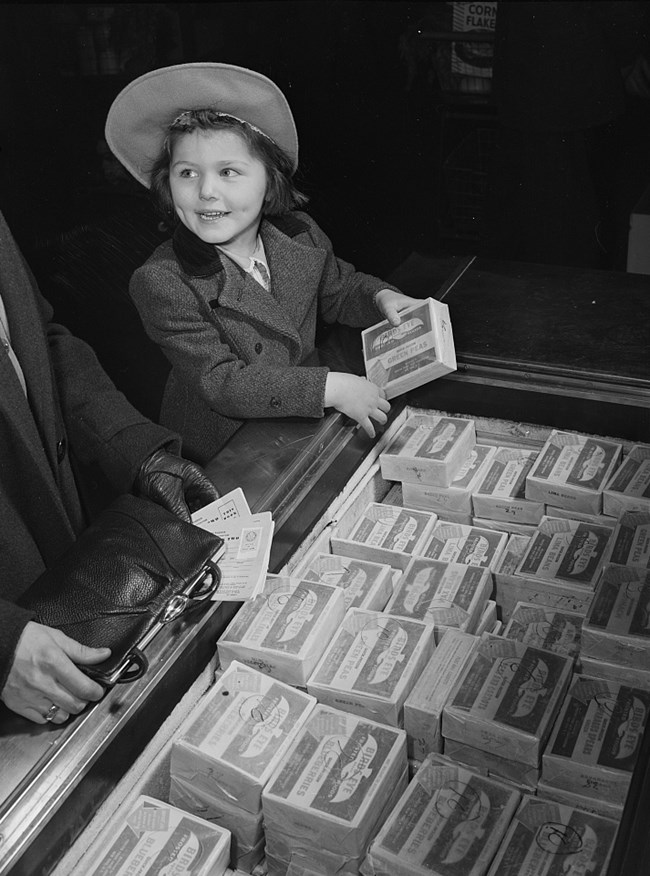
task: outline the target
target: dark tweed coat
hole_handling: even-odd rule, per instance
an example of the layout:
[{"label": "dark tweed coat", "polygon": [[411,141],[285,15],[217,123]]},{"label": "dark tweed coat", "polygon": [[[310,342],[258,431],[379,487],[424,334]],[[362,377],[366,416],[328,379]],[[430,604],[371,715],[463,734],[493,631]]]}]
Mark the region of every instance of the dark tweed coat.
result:
[{"label": "dark tweed coat", "polygon": [[182,435],[184,455],[204,465],[247,418],[323,417],[327,367],[298,367],[314,350],[317,319],[360,327],[370,326],[383,318],[375,303],[375,295],[381,288],[395,288],[376,278],[359,272],[335,256],[329,239],[307,214],[297,212],[262,221],[260,230],[271,274],[271,289],[268,293],[230,259],[179,224],[172,240],[162,244],[133,276],[130,291],[149,337],[160,345],[172,366],[162,403],[161,423]]},{"label": "dark tweed coat", "polygon": [[7,313],[13,346],[24,370],[29,396],[28,403],[6,352],[0,346],[0,690],[4,685],[19,636],[31,615],[14,605],[15,601],[58,555],[70,545],[86,522],[72,468],[71,455],[84,464],[98,462],[117,491],[129,491],[142,460],[160,446],[179,447],[178,438],[142,417],[115,388],[101,368],[92,350],[62,327],[49,322],[52,311],[41,295],[0,213],[0,291]]}]

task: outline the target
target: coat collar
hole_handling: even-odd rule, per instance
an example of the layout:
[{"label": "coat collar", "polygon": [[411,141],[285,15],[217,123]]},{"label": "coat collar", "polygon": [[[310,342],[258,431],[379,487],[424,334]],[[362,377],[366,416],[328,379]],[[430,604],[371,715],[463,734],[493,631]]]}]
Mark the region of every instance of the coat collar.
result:
[{"label": "coat collar", "polygon": [[[184,225],[179,222],[172,239],[172,245],[176,256],[184,272],[191,276],[205,278],[211,277],[223,270],[223,265],[220,254],[214,245],[204,242]],[[266,218],[262,221],[271,224],[288,237],[292,238],[308,229],[307,223],[290,213]]]}]

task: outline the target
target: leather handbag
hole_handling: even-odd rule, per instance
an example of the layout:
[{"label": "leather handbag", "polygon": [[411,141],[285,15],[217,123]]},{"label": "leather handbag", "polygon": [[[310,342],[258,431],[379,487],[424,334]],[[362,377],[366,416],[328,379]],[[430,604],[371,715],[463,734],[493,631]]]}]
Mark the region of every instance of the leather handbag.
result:
[{"label": "leather handbag", "polygon": [[71,547],[41,575],[20,600],[21,605],[35,612],[37,622],[60,630],[86,646],[111,648],[111,657],[100,664],[79,667],[88,675],[107,686],[140,678],[149,666],[144,650],[160,629],[176,618],[201,606],[207,606],[217,590],[221,577],[218,561],[224,550],[223,539],[183,520],[154,502],[131,495],[123,495],[102,511]]}]

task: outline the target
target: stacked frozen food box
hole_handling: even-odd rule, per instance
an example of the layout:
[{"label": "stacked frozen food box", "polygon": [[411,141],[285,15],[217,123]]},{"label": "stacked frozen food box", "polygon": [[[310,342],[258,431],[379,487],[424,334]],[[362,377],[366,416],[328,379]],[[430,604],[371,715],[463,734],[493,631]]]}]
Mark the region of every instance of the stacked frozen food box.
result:
[{"label": "stacked frozen food box", "polygon": [[396,581],[393,595],[384,609],[385,613],[416,618],[434,625],[437,640],[447,628],[456,628],[470,632],[475,632],[492,593],[492,579],[488,569],[477,566],[452,562],[448,563],[423,557],[415,557],[410,562],[403,574]]},{"label": "stacked frozen food box", "polygon": [[619,464],[623,446],[618,442],[567,432],[553,430],[540,452],[535,463],[526,478],[525,494],[528,499],[541,501],[548,505],[591,514],[601,514],[603,510],[603,489]]},{"label": "stacked frozen food box", "polygon": [[650,706],[650,692],[630,685],[593,678],[586,675],[577,675],[574,679],[564,699],[559,716],[544,752],[542,762],[542,780],[538,789],[562,802],[578,801],[588,798],[594,810],[609,816],[620,817],[639,752]]},{"label": "stacked frozen food box", "polygon": [[520,800],[520,794],[515,790],[481,775],[439,755],[429,754],[370,846],[363,870],[364,876],[431,876],[435,874],[461,873],[465,876],[484,876],[508,827]]},{"label": "stacked frozen food box", "polygon": [[225,827],[233,834],[232,858],[237,867],[251,867],[264,856],[264,838],[261,797],[264,786],[300,728],[308,718],[317,701],[308,694],[234,660],[198,704],[181,727],[172,747],[170,771],[170,803]]},{"label": "stacked frozen food box", "polygon": [[389,565],[319,551],[312,557],[308,557],[303,565],[295,570],[295,576],[306,582],[317,581],[344,589],[346,610],[353,607],[380,611],[384,609],[393,592],[393,568]]},{"label": "stacked frozen food box", "polygon": [[540,522],[545,510],[544,502],[525,497],[526,478],[537,456],[537,452],[529,449],[498,447],[483,477],[476,486],[473,495],[473,512],[476,518],[485,518],[506,523],[513,522],[526,525],[535,525]]},{"label": "stacked frozen food box", "polygon": [[617,822],[575,807],[528,795],[524,795],[488,872],[488,876],[538,876],[542,874],[588,874],[592,876],[603,876],[607,871],[618,827]]},{"label": "stacked frozen food box", "polygon": [[388,564],[395,568],[404,569],[413,555],[418,553],[432,531],[437,519],[435,514],[379,502],[370,502],[360,516],[349,534],[345,532],[345,520],[341,522],[331,537],[331,549],[333,553],[348,557]]},{"label": "stacked frozen food box", "polygon": [[119,823],[112,826],[112,835],[108,844],[85,872],[88,876],[129,876],[136,873],[140,876],[158,876],[162,873],[190,873],[194,876],[224,876],[229,869],[231,857],[231,836],[228,830],[148,795],[140,795],[120,814]]},{"label": "stacked frozen food box", "polygon": [[581,648],[581,636],[583,616],[576,612],[552,608],[532,603],[518,602],[503,632],[504,638],[511,638],[523,643],[564,655],[578,661]]},{"label": "stacked frozen food box", "polygon": [[650,511],[650,445],[634,445],[631,449],[622,463],[605,486],[603,493],[603,513],[617,518],[625,511]]},{"label": "stacked frozen food box", "polygon": [[406,731],[409,757],[417,761],[423,761],[428,753],[443,753],[442,724],[443,709],[455,684],[479,642],[478,637],[458,630],[451,629],[446,631],[405,702],[404,707],[404,727]]},{"label": "stacked frozen food box", "polygon": [[298,579],[268,574],[263,592],[254,599],[243,604],[220,638],[217,647],[222,668],[226,668],[233,659],[242,662],[289,684],[305,687],[307,681],[335,630],[339,627],[345,615],[345,596],[344,589],[315,581],[303,582]]},{"label": "stacked frozen food box", "polygon": [[308,681],[308,691],[321,702],[393,726],[403,726],[403,704],[434,650],[434,631],[432,626],[419,620],[360,609],[350,609],[339,629],[327,647],[320,662]]},{"label": "stacked frozen food box", "polygon": [[266,860],[269,876],[284,876],[291,866],[295,872],[307,872],[324,876],[356,876],[373,837],[406,788],[408,780],[406,736],[403,730],[378,723],[319,703],[298,732],[284,758],[273,773],[262,794],[262,800],[266,837]]},{"label": "stacked frozen food box", "polygon": [[494,446],[475,444],[470,450],[457,473],[449,486],[438,486],[402,480],[403,503],[410,507],[435,512],[442,519],[458,523],[471,524],[473,514],[472,494],[482,480],[497,450]]},{"label": "stacked frozen food box", "polygon": [[[310,701],[283,753],[268,761],[263,781],[239,780],[235,794],[241,809],[233,824],[233,845],[264,852],[269,876],[397,876],[401,873],[476,876],[512,874],[553,871],[552,842],[560,842],[566,854],[561,863],[604,874],[650,705],[650,646],[645,607],[650,604],[650,507],[642,505],[644,471],[650,476],[650,450],[637,445],[624,460],[620,443],[552,430],[541,449],[477,443],[475,421],[428,411],[411,412],[379,456],[378,470],[385,483],[355,491],[332,527],[288,577],[269,575],[263,595],[244,606],[219,640],[219,654],[226,671],[256,671],[269,684],[274,678]],[[172,786],[181,806],[194,813],[182,777],[174,773]],[[217,821],[213,798],[202,809]],[[254,799],[262,804],[254,813],[245,808]]]},{"label": "stacked frozen food box", "polygon": [[447,740],[484,752],[492,758],[491,763],[496,777],[502,760],[510,761],[508,774],[500,777],[514,780],[522,787],[528,787],[532,778],[539,777],[543,747],[549,735],[572,675],[573,662],[571,658],[499,636],[484,634],[454,688],[443,711],[442,733],[445,741],[443,751],[447,753]]},{"label": "stacked frozen food box", "polygon": [[583,624],[581,658],[584,670],[587,674],[614,681],[633,684],[650,690],[650,625],[648,621],[648,607],[650,603],[650,570],[609,564],[604,569]]}]

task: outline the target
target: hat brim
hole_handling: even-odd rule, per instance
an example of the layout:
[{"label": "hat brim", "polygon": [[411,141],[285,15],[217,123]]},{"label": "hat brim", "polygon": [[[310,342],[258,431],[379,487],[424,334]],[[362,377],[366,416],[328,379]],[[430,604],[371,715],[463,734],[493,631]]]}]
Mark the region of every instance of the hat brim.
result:
[{"label": "hat brim", "polygon": [[148,72],[126,86],[114,100],[108,113],[105,129],[106,140],[112,152],[130,173],[146,187],[150,186],[150,172],[153,164],[160,154],[169,125],[185,110],[211,108],[233,115],[259,128],[280,146],[290,159],[295,170],[298,162],[298,140],[294,119],[284,94],[270,79],[252,70],[228,64],[206,62],[176,65]]}]

